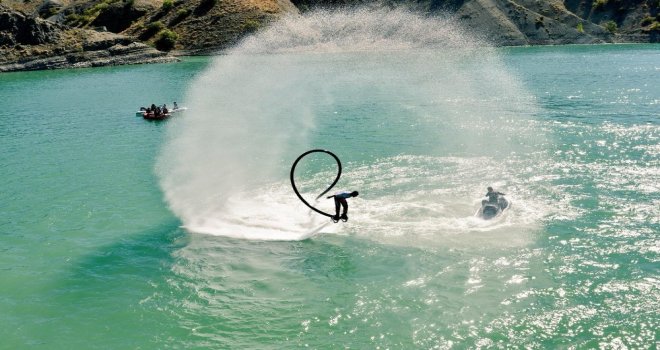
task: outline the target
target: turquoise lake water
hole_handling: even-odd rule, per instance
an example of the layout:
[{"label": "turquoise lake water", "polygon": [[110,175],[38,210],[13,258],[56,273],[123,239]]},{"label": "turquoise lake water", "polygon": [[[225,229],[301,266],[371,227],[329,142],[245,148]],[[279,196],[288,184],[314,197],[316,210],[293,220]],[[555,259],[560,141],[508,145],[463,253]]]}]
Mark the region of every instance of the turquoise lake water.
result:
[{"label": "turquoise lake water", "polygon": [[[660,45],[608,45],[489,49],[443,21],[380,13],[373,21],[357,21],[365,28],[342,36],[354,40],[324,39],[324,30],[357,19],[347,15],[288,22],[217,58],[185,58],[181,63],[0,74],[0,326],[0,349],[314,348],[318,349],[503,348],[655,348],[660,335]],[[289,168],[298,155],[312,148],[330,149],[341,158],[344,171],[337,189],[360,190],[360,197],[349,200],[349,222],[336,225],[309,211],[295,196],[289,184]],[[310,201],[333,180],[335,167],[330,157],[314,154],[302,161],[295,178]],[[487,222],[473,216],[489,184],[507,194],[513,205],[503,216]],[[134,115],[138,106],[174,102],[190,109],[164,122],[150,122]],[[313,39],[297,37],[294,31],[321,22]],[[316,205],[329,212],[333,204],[323,200]],[[428,38],[424,27],[442,36]]]}]

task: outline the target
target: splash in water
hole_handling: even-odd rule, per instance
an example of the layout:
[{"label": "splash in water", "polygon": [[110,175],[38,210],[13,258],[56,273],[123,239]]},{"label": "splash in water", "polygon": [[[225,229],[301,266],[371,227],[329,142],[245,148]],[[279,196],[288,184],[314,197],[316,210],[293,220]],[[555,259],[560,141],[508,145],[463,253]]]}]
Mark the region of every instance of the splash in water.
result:
[{"label": "splash in water", "polygon": [[[486,224],[473,217],[476,199],[487,184],[504,185],[516,177],[514,173],[503,174],[502,163],[513,156],[533,155],[542,140],[533,129],[534,100],[505,68],[495,49],[471,35],[450,19],[426,17],[403,10],[322,11],[284,18],[220,57],[191,86],[186,97],[191,112],[169,124],[169,136],[157,164],[161,184],[170,207],[188,229],[199,232],[251,239],[304,239],[317,232],[348,230],[356,234],[401,237],[487,230],[526,224],[543,209],[529,205],[498,222]],[[299,153],[311,148],[333,149],[347,164],[339,187],[359,189],[363,194],[351,210],[353,226],[327,225],[327,218],[311,213],[300,203],[288,185],[288,169]],[[311,161],[300,179],[310,198],[327,186],[329,168],[321,161]],[[400,158],[424,162],[425,176],[410,176],[414,168],[401,168]],[[461,173],[446,171],[455,168],[455,158],[468,165]],[[451,196],[437,193],[452,185]],[[522,165],[510,162],[508,172]],[[332,202],[317,204],[330,209]]]}]

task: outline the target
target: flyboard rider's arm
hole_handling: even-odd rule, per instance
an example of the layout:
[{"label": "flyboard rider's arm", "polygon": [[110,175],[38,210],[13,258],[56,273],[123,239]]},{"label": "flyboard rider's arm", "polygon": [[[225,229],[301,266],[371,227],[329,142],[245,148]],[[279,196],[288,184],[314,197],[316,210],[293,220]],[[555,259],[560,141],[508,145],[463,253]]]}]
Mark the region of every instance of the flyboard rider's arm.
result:
[{"label": "flyboard rider's arm", "polygon": [[333,194],[332,196],[325,197],[328,199],[335,197]]}]

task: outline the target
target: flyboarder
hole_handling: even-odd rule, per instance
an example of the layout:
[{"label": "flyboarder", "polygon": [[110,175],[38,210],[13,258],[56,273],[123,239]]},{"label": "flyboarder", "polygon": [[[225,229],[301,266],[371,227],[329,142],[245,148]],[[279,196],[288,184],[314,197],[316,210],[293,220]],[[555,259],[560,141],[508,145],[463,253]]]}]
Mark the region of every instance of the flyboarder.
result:
[{"label": "flyboarder", "polygon": [[[359,195],[358,191],[349,192],[347,191],[341,191],[336,193],[336,194],[332,196],[328,196],[327,199],[334,198],[335,206],[335,214],[332,218],[333,222],[338,222],[340,219],[345,222],[348,220],[347,213],[348,207],[347,198],[356,197]],[[343,207],[343,211],[341,216],[339,215],[340,211],[340,207]]]}]

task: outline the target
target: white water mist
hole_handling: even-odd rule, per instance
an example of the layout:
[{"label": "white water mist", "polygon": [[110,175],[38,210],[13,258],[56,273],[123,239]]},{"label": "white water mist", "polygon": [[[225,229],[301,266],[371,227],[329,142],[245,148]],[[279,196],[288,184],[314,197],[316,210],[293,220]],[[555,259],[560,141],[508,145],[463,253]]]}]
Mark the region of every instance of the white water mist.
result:
[{"label": "white water mist", "polygon": [[[289,186],[287,170],[297,155],[311,148],[324,148],[339,152],[348,162],[378,162],[378,158],[410,153],[440,157],[454,155],[505,157],[535,142],[528,126],[520,124],[520,118],[530,114],[530,97],[500,61],[495,49],[468,34],[452,20],[426,17],[403,10],[354,10],[333,12],[323,11],[285,18],[246,40],[226,54],[215,58],[210,66],[192,85],[187,94],[188,113],[168,125],[168,139],[158,160],[158,172],[167,202],[184,225],[194,231],[253,239],[302,239],[319,230],[328,231],[325,218],[310,213],[296,198]],[[376,189],[355,208],[385,205],[377,200],[392,195],[385,189],[380,194]],[[377,223],[364,228],[368,230],[387,230],[386,219],[374,215],[364,222]],[[351,178],[349,169],[339,186],[357,185],[366,179]],[[484,182],[466,173],[463,177],[469,186],[483,186]],[[378,173],[364,175],[373,181],[384,179],[389,169],[380,169]],[[319,187],[324,190],[323,181],[301,178]],[[332,210],[330,203],[320,203],[328,210]]]}]

